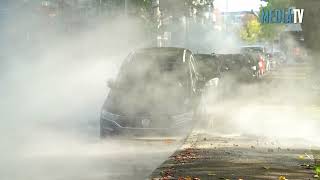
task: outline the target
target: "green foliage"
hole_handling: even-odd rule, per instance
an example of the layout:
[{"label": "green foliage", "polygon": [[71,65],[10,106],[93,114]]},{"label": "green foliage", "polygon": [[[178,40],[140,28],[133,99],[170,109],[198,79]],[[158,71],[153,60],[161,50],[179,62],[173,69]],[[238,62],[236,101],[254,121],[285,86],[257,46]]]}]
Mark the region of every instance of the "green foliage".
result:
[{"label": "green foliage", "polygon": [[257,41],[261,33],[261,25],[258,21],[257,19],[251,19],[244,25],[240,31],[240,35],[241,39],[250,43],[253,43]]},{"label": "green foliage", "polygon": [[315,172],[316,170],[317,175],[320,175],[320,165],[319,165],[315,167]]},{"label": "green foliage", "polygon": [[131,0],[130,3],[136,6],[137,7],[138,7],[142,10],[147,10],[151,8],[152,1],[150,0]]},{"label": "green foliage", "polygon": [[267,40],[265,41],[271,40],[271,41],[275,39],[275,37],[277,37],[279,33],[285,29],[285,25],[281,24],[262,24],[261,26],[261,30],[260,39],[263,40]]},{"label": "green foliage", "polygon": [[287,8],[293,6],[294,3],[293,0],[269,0],[267,6],[265,7],[270,8]]}]

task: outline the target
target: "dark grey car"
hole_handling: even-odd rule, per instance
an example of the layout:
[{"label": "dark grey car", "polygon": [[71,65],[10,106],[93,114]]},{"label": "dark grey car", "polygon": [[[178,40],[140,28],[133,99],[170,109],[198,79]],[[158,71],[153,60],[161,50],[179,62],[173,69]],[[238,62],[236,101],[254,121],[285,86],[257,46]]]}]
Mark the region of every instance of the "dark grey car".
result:
[{"label": "dark grey car", "polygon": [[122,65],[116,80],[109,84],[110,90],[107,98],[102,108],[100,122],[100,136],[105,137],[110,135],[125,134],[147,135],[150,134],[173,134],[188,131],[192,128],[195,121],[197,107],[199,103],[201,94],[201,89],[204,83],[198,72],[197,63],[190,50],[182,48],[147,48],[137,50],[128,56]]}]

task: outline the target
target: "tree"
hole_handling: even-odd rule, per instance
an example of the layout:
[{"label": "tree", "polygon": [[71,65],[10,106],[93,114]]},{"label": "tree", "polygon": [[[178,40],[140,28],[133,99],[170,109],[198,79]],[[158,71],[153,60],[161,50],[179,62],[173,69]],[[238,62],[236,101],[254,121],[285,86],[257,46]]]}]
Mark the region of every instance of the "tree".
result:
[{"label": "tree", "polygon": [[261,25],[257,18],[253,15],[246,15],[243,20],[243,26],[240,30],[240,35],[241,39],[250,43],[253,43],[257,41],[260,36],[261,32]]}]

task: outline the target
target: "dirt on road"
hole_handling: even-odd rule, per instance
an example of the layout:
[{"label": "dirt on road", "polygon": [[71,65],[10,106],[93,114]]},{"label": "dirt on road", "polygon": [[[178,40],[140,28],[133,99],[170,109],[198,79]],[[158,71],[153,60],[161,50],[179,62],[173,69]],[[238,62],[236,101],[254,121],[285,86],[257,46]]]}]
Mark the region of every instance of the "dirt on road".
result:
[{"label": "dirt on road", "polygon": [[188,179],[197,179],[206,180],[223,179],[238,180],[242,179],[247,180],[268,180],[272,179],[305,180],[314,179],[315,175],[314,168],[314,156],[310,149],[304,147],[306,143],[298,139],[287,139],[279,140],[259,137],[241,136],[234,135],[228,136],[221,136],[210,134],[197,132],[190,136],[184,146],[173,154],[173,155],[151,174],[150,179],[157,180],[175,179],[179,180]]}]

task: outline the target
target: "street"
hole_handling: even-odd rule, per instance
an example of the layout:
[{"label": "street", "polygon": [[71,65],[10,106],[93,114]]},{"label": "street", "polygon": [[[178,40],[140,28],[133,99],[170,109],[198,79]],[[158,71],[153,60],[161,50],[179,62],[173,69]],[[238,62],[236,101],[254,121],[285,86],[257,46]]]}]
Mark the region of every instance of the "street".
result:
[{"label": "street", "polygon": [[[221,179],[278,179],[282,176],[289,180],[294,179],[298,180],[307,179],[313,179],[315,175],[314,170],[315,159],[319,158],[319,143],[317,139],[318,129],[320,125],[318,120],[320,116],[320,106],[316,104],[317,100],[312,99],[308,99],[306,94],[312,93],[305,90],[303,92],[301,87],[305,82],[310,71],[307,65],[296,64],[282,68],[267,75],[266,81],[251,87],[242,87],[256,93],[244,94],[226,104],[219,110],[212,110],[211,121],[206,128],[202,127],[195,128],[193,132],[186,141],[183,146],[179,149],[166,161],[151,174],[150,179],[171,179],[179,179],[198,178],[202,180]],[[252,88],[259,88],[264,90],[262,98],[259,90],[252,90]],[[227,107],[229,110],[223,109]]]},{"label": "street", "polygon": [[182,143],[181,139],[149,140],[110,140],[102,142],[98,139],[82,137],[80,142],[78,138],[54,133],[49,133],[47,132],[42,134],[42,138],[35,138],[33,142],[29,142],[21,147],[21,151],[17,152],[2,152],[3,157],[1,164],[1,179],[6,180],[23,180],[27,179],[38,180],[68,180],[72,179],[81,180],[96,180],[111,179],[124,180],[129,179],[138,180],[143,179],[149,175],[151,171],[158,166],[176,150]]}]

